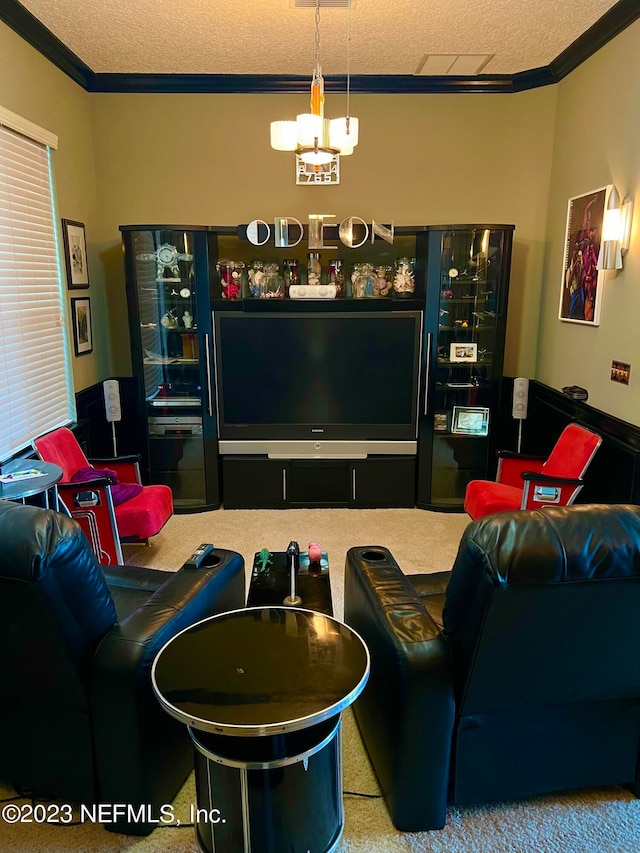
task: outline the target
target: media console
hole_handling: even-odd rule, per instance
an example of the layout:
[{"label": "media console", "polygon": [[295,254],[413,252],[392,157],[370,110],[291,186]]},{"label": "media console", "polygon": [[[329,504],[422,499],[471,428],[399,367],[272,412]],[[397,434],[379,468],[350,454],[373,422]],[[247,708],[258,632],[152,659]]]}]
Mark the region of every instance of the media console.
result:
[{"label": "media console", "polygon": [[224,485],[224,505],[226,509],[328,507],[376,508],[401,507],[414,507],[416,500],[416,455],[370,456],[363,459],[322,459],[312,458],[272,459],[258,455],[229,455],[222,458],[222,477]]},{"label": "media console", "polygon": [[[270,247],[269,257],[257,262],[261,251],[232,226],[122,226],[134,376],[140,389],[139,415],[147,430],[141,453],[149,482],[170,485],[177,513],[219,508],[302,507],[412,507],[462,511],[466,482],[492,475],[501,388],[513,225],[396,226],[392,241],[378,240],[322,251],[320,285],[327,288],[329,271],[341,269],[347,285],[365,264],[385,281],[410,258],[415,276],[413,293],[399,287],[382,299],[345,286],[340,298],[273,298],[287,293],[285,285],[258,298],[244,277],[260,263],[302,273],[299,285],[305,286],[306,247]],[[224,268],[239,277],[232,288],[221,272]]]}]

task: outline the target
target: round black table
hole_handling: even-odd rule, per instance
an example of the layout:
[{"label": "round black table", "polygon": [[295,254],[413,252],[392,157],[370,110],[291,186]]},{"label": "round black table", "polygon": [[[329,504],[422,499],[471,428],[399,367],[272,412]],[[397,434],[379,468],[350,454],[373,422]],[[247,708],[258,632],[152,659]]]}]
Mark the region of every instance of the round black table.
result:
[{"label": "round black table", "polygon": [[369,652],[358,634],[334,618],[313,611],[288,607],[253,607],[212,616],[180,632],[160,650],[151,669],[154,693],[167,712],[187,725],[194,744],[197,794],[196,839],[201,850],[211,853],[306,851],[331,851],[337,848],[343,831],[341,712],[357,698],[369,676]]},{"label": "round black table", "polygon": [[[27,459],[16,459],[2,464],[2,474],[6,475],[33,469],[42,472],[40,476],[23,479],[17,478],[12,482],[0,482],[0,499],[15,500],[21,500],[43,493],[46,507],[58,510],[57,483],[62,479],[63,471],[58,465],[39,460]],[[49,501],[49,491],[52,491],[53,501]]]}]

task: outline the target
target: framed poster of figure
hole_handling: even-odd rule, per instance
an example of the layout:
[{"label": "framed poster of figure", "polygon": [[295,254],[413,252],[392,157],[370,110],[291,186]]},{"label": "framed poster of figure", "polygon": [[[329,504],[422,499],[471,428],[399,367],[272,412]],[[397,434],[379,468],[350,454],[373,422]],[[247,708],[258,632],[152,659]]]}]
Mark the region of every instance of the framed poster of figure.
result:
[{"label": "framed poster of figure", "polygon": [[89,287],[89,283],[85,227],[83,223],[62,219],[62,227],[67,283],[68,289],[83,289]]},{"label": "framed poster of figure", "polygon": [[599,325],[602,299],[602,279],[603,271],[596,269],[601,240],[604,213],[613,185],[608,185],[586,194],[570,198],[568,204],[559,310],[559,320],[593,326]]}]

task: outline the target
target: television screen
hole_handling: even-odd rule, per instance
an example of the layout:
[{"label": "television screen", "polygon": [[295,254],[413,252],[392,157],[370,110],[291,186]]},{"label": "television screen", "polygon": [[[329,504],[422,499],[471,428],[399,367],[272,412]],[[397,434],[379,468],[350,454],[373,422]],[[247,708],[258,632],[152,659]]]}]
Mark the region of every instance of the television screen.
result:
[{"label": "television screen", "polygon": [[420,365],[421,311],[355,313],[215,313],[216,369],[219,433],[221,439],[263,439],[280,440],[324,438],[330,440],[415,440],[417,420],[417,393]]}]

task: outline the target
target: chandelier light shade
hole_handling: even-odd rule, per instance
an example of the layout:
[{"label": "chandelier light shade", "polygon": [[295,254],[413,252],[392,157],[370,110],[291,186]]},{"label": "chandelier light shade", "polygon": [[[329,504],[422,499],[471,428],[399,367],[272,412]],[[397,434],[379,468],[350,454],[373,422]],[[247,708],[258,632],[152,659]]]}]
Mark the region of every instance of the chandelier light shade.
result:
[{"label": "chandelier light shade", "polygon": [[[347,115],[340,118],[330,120],[324,118],[324,84],[319,57],[320,32],[319,27],[319,0],[316,0],[315,31],[315,64],[311,83],[310,112],[298,115],[295,121],[282,120],[271,122],[271,148],[280,151],[295,152],[303,163],[318,167],[328,164],[340,155],[345,156],[352,154],[355,147],[358,143],[359,129],[358,119],[349,115],[349,94],[350,76],[348,59],[347,82]],[[350,42],[350,24],[349,26],[348,45]]]},{"label": "chandelier light shade", "polygon": [[297,146],[297,121],[275,121],[271,123],[271,147],[276,150],[281,151],[293,151]]}]

